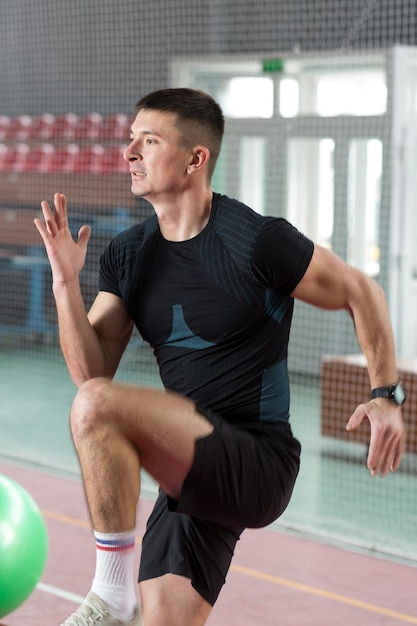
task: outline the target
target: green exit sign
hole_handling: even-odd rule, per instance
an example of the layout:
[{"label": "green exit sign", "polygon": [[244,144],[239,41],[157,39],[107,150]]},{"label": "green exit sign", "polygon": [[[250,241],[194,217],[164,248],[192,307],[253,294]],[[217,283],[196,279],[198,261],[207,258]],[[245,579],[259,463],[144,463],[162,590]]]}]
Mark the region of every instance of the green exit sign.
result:
[{"label": "green exit sign", "polygon": [[284,68],[284,63],[283,59],[277,58],[273,58],[271,59],[264,59],[262,62],[262,68],[264,73],[275,73],[282,72]]}]

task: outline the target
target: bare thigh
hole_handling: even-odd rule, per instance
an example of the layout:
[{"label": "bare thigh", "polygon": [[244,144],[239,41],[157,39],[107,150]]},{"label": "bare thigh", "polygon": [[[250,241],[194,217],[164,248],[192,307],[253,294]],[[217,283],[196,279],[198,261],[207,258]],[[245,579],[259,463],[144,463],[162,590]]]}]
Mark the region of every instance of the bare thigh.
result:
[{"label": "bare thigh", "polygon": [[141,582],[140,587],[141,591],[144,626],[165,626],[169,624],[173,626],[204,626],[212,608],[210,604],[204,600],[192,586],[190,580],[184,577],[170,574]]},{"label": "bare thigh", "polygon": [[190,400],[177,394],[152,388],[116,383],[104,378],[96,378],[90,380],[80,388],[73,406],[72,415],[72,424],[73,434],[77,439],[77,429],[81,430],[84,436],[87,429],[92,433],[107,429],[111,433],[113,449],[117,449],[118,441],[128,442],[138,453],[141,465],[160,485],[167,494],[174,498],[179,498],[183,482],[193,463],[197,439],[207,436],[214,430],[212,424],[196,410],[195,404]]}]

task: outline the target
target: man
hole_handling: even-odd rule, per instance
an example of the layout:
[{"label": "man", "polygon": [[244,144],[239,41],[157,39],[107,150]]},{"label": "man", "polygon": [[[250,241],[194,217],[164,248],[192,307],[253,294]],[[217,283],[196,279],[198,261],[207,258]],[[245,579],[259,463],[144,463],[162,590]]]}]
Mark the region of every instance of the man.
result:
[{"label": "man", "polygon": [[[300,447],[289,426],[287,350],[294,297],[326,309],[345,309],[352,316],[360,346],[366,355],[372,389],[390,387],[397,383],[394,345],[385,298],[380,286],[327,250],[314,245],[283,219],[263,217],[236,201],[212,192],[211,178],[222,140],[224,121],[221,109],[209,95],[190,89],[164,89],[145,96],[138,104],[125,159],[129,162],[133,193],[150,201],[156,214],[116,237],[101,258],[99,292],[87,315],[79,286],[79,274],[84,264],[91,229],[83,225],[75,243],[69,232],[65,196],[56,193],[53,212],[46,201],[41,204],[45,221],[35,220],[51,264],[62,348],[72,379],[79,389],[71,411],[72,436],[78,454],[97,547],[96,571],[91,589],[81,607],[63,623],[67,626],[126,624],[147,626],[199,626],[205,623],[224,582],[236,542],[245,527],[263,527],[279,517],[287,505],[298,472]],[[404,432],[400,406],[390,398],[365,399],[349,419],[346,429],[355,430],[367,417],[372,425],[367,465],[372,475],[385,475],[399,466],[404,447]],[[165,391],[111,382],[135,325],[154,349]],[[161,489],[143,541],[139,576],[142,608],[137,608],[132,574],[134,537],[141,467],[157,480]]]}]

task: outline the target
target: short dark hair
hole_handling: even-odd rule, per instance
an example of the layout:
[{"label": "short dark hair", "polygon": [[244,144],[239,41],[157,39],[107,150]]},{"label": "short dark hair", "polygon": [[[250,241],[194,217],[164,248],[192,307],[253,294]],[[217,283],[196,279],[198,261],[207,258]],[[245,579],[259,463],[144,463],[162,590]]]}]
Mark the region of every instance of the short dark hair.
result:
[{"label": "short dark hair", "polygon": [[224,130],[224,117],[220,105],[208,94],[200,90],[188,88],[167,88],[152,92],[142,98],[136,103],[135,112],[137,113],[143,109],[150,110],[156,110],[177,115],[177,124],[183,134],[185,142],[189,145],[195,144],[202,144],[210,150],[210,159],[208,167],[209,180],[211,178],[220,151]]}]

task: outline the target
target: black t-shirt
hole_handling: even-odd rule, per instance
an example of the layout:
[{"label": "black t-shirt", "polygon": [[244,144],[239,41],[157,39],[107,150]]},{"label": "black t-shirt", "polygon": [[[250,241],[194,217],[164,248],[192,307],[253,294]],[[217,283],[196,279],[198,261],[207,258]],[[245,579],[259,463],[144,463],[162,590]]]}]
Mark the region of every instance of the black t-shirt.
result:
[{"label": "black t-shirt", "polygon": [[290,295],[306,271],[313,252],[313,243],[282,218],[261,216],[240,202],[214,193],[209,223],[195,238],[181,242],[166,241],[161,235],[156,215],[118,235],[110,244],[101,258],[99,288],[121,297],[141,336],[153,347],[165,388],[182,394],[192,399],[200,406],[217,412],[230,422],[243,422],[255,420],[286,421],[289,416],[289,396],[287,366],[287,349],[294,302]]}]

